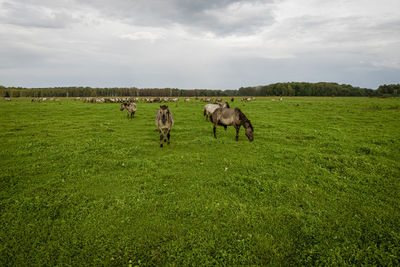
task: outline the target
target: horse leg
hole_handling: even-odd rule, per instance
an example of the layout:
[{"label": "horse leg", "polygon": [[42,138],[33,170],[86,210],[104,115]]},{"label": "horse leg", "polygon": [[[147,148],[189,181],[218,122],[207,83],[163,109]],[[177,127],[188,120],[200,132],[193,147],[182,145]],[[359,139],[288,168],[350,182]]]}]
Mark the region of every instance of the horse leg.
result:
[{"label": "horse leg", "polygon": [[235,126],[236,131],[236,135],[235,140],[238,141],[239,132],[240,128],[240,124],[239,126]]},{"label": "horse leg", "polygon": [[226,131],[227,130],[227,126],[225,124],[224,126],[224,130]]},{"label": "horse leg", "polygon": [[134,118],[135,111],[133,111],[131,115],[131,118]]},{"label": "horse leg", "polygon": [[160,148],[164,147],[163,146],[163,138],[164,140],[163,131],[161,130],[159,130],[160,136]]},{"label": "horse leg", "polygon": [[169,146],[170,142],[170,129],[168,129],[167,135],[168,141],[167,143]]},{"label": "horse leg", "polygon": [[169,130],[165,128],[161,131],[163,131],[163,142],[167,142],[167,138],[169,131]]},{"label": "horse leg", "polygon": [[216,125],[214,122],[213,129],[213,133],[215,138],[217,138],[216,135]]}]

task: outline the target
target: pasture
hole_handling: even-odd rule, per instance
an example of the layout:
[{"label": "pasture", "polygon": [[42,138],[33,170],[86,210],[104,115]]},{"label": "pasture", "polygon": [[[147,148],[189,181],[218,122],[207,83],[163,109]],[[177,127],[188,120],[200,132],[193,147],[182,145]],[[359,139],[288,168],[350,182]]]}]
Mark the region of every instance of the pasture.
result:
[{"label": "pasture", "polygon": [[167,103],[176,121],[171,131],[171,144],[161,148],[154,120],[160,103],[138,103],[134,119],[127,119],[127,113],[119,110],[120,104],[109,103],[97,104],[63,99],[59,102],[32,103],[29,99],[0,100],[0,146],[1,190],[0,265],[130,265],[236,265],[240,264],[305,265],[325,264],[332,265],[400,265],[400,98],[294,98],[272,102],[270,98],[259,98],[251,102],[229,102],[232,107],[239,107],[254,126],[254,141],[250,142],[240,128],[239,141],[235,142],[235,128],[217,127],[217,140],[212,136],[212,124],[203,118],[204,103],[198,101]]}]

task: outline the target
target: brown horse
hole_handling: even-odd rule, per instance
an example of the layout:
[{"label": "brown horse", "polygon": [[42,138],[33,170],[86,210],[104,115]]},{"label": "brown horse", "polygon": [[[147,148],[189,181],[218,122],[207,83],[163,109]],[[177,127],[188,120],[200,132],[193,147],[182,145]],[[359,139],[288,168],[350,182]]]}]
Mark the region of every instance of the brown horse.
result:
[{"label": "brown horse", "polygon": [[238,136],[240,127],[242,124],[245,129],[245,134],[251,142],[254,140],[253,131],[254,133],[253,127],[251,123],[244,114],[239,108],[218,108],[212,113],[211,120],[213,124],[213,134],[216,139],[216,126],[219,125],[224,126],[225,129],[228,126],[234,126],[236,130],[236,141],[238,141]]},{"label": "brown horse", "polygon": [[155,122],[157,126],[158,131],[160,135],[160,147],[163,147],[163,142],[167,141],[168,146],[170,143],[170,132],[174,122],[172,114],[169,109],[167,105],[162,105],[158,111],[157,112]]}]

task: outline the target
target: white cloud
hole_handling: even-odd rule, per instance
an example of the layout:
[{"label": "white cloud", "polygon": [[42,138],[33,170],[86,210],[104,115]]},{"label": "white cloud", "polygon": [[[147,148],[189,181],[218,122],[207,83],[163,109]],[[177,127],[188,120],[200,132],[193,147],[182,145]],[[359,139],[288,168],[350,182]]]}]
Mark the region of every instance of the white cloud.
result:
[{"label": "white cloud", "polygon": [[127,34],[120,35],[119,37],[123,39],[136,40],[147,40],[151,42],[152,43],[154,43],[156,40],[164,38],[162,35],[153,33],[152,32],[142,31],[138,31],[140,32],[136,32]]}]

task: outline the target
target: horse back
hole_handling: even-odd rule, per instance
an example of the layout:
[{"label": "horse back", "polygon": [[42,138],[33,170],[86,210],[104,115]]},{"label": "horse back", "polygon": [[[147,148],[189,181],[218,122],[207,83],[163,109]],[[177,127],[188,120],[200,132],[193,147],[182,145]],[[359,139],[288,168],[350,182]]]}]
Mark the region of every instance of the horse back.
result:
[{"label": "horse back", "polygon": [[165,123],[163,123],[162,118],[162,113],[161,109],[157,111],[155,122],[158,128],[160,129],[164,129],[168,128],[169,129],[173,126],[174,122],[172,113],[170,111]]},{"label": "horse back", "polygon": [[213,112],[213,121],[218,124],[229,126],[233,125],[238,124],[239,119],[237,110],[236,109],[228,108],[219,108]]}]

